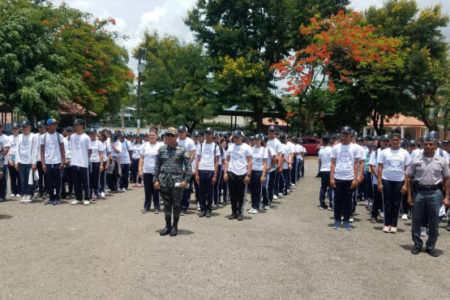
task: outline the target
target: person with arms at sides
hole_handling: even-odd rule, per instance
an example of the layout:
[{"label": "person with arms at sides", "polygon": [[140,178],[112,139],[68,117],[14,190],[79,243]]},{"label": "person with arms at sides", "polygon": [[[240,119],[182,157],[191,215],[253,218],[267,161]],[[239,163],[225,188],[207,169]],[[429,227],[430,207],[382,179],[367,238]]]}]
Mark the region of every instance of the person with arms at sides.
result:
[{"label": "person with arms at sides", "polygon": [[107,165],[107,183],[111,193],[118,193],[118,182],[121,176],[120,155],[122,148],[122,143],[118,140],[118,136],[116,134],[112,134],[109,143],[107,143],[108,155],[110,159]]},{"label": "person with arms at sides", "polygon": [[10,188],[11,198],[21,198],[21,186],[20,182],[19,173],[15,167],[15,160],[17,156],[17,142],[18,142],[20,126],[16,122],[12,126],[12,135],[8,138],[10,138],[10,148],[7,156],[8,166],[8,170],[10,181]]},{"label": "person with arms at sides", "polygon": [[228,143],[226,138],[224,136],[224,138],[220,145],[222,150],[221,155],[222,165],[222,169],[220,182],[218,195],[219,199],[219,203],[221,194],[223,196],[222,201],[223,206],[226,206],[228,203],[228,195],[229,197],[228,189],[228,185],[226,181],[224,179],[224,174],[225,162],[227,155],[228,147]]},{"label": "person with arms at sides", "polygon": [[214,141],[214,130],[209,127],[204,131],[206,137],[205,141],[197,146],[197,154],[195,174],[195,179],[199,187],[199,192],[201,212],[200,211],[199,217],[205,217],[210,218],[211,214],[214,192],[214,186],[217,181],[219,165],[220,151],[219,146]]},{"label": "person with arms at sides", "polygon": [[243,143],[244,133],[240,130],[235,130],[233,133],[233,139],[234,143],[229,145],[229,148],[227,152],[227,158],[225,162],[224,179],[228,184],[231,204],[232,206],[232,213],[229,217],[230,220],[234,219],[243,220],[243,208],[244,196],[246,185],[250,183],[252,166],[252,152],[249,145]]},{"label": "person with arms at sides", "polygon": [[259,211],[261,203],[262,185],[266,179],[266,174],[268,155],[268,150],[262,144],[264,137],[261,133],[254,136],[254,145],[252,149],[252,168],[251,177],[249,185],[249,188],[251,192],[251,198],[252,206],[248,213],[252,214],[257,214]]},{"label": "person with arms at sides", "polygon": [[[187,137],[187,127],[182,125],[178,127],[178,135],[177,144],[185,149],[189,153],[190,157],[191,164],[191,168],[190,168],[193,173],[189,178],[195,177],[195,166],[193,169],[192,164],[194,161],[196,154],[196,149],[194,141],[191,138]],[[181,205],[181,215],[184,215],[189,207],[190,201],[190,195],[192,190],[192,186],[188,183],[187,188],[183,189],[183,195]]]},{"label": "person with arms at sides", "polygon": [[274,162],[278,165],[269,172],[268,195],[270,204],[274,199],[278,199],[278,185],[280,174],[280,170],[282,170],[283,161],[282,159],[282,152],[283,148],[279,140],[276,136],[276,129],[274,126],[270,126],[268,130],[268,139],[267,143],[275,152],[275,158]]},{"label": "person with arms at sides", "polygon": [[89,170],[90,178],[89,176],[90,190],[91,197],[93,201],[97,200],[99,197],[99,187],[100,173],[103,172],[104,167],[103,162],[103,155],[105,148],[103,144],[97,139],[97,131],[94,129],[90,129],[86,131],[90,139],[90,143],[89,148],[91,151]]},{"label": "person with arms at sides", "polygon": [[221,147],[219,139],[219,135],[216,131],[214,134],[214,142],[218,147],[220,155],[218,161],[218,171],[216,183],[214,185],[213,190],[214,188],[213,199],[213,205],[212,209],[214,210],[218,208],[219,204],[220,196],[220,190],[221,182],[223,178],[223,163],[226,156],[223,148]]},{"label": "person with arms at sides", "polygon": [[109,167],[108,163],[109,159],[107,149],[107,145],[106,140],[107,138],[104,131],[103,131],[97,134],[97,136],[99,144],[99,149],[103,149],[102,153],[103,161],[102,166],[103,164],[103,168],[100,168],[99,185],[99,198],[105,199],[106,197],[105,190],[106,192],[106,170],[107,166]]},{"label": "person with arms at sides", "polygon": [[[379,147],[373,151],[372,151],[369,162],[369,166],[371,170],[373,190],[373,201],[370,215],[372,223],[376,223],[380,210],[383,210],[383,200],[382,195],[378,189],[378,158],[383,150],[389,147],[390,140],[388,135],[384,135],[380,137],[379,143]],[[384,217],[384,212],[383,215]]]},{"label": "person with arms at sides", "polygon": [[140,152],[142,149],[143,144],[141,135],[135,135],[135,140],[132,149],[132,161],[130,169],[131,173],[131,177],[132,187],[142,187],[142,179],[138,174],[140,156]]},{"label": "person with arms at sides", "polygon": [[[73,197],[73,182],[71,173],[70,162],[71,157],[70,142],[70,138],[72,134],[73,136],[74,131],[73,127],[66,127],[63,131],[64,143],[65,155],[65,159],[64,166],[62,172],[62,176],[61,199],[69,199]],[[66,184],[68,190],[66,193]]]},{"label": "person with arms at sides", "polygon": [[349,221],[352,211],[352,195],[358,184],[358,179],[360,152],[358,148],[353,144],[351,142],[351,135],[352,129],[348,126],[344,126],[341,130],[341,142],[336,145],[332,148],[331,155],[330,180],[330,185],[334,190],[334,216],[335,222],[333,226],[334,229],[338,229],[341,224],[341,217],[343,217],[343,225],[347,230],[351,230],[351,226]]},{"label": "person with arms at sides", "polygon": [[378,157],[378,191],[383,194],[384,222],[383,232],[387,233],[389,232],[396,233],[401,199],[403,194],[407,192],[407,188],[405,182],[405,173],[406,169],[410,163],[410,154],[404,149],[400,148],[400,134],[394,133],[391,138],[391,146],[383,150]]},{"label": "person with arms at sides", "polygon": [[272,203],[272,201],[270,201],[269,196],[268,185],[270,180],[270,176],[274,176],[274,172],[277,166],[277,155],[275,151],[272,147],[267,144],[267,139],[264,139],[262,146],[266,148],[267,152],[267,160],[266,167],[265,180],[262,185],[263,208],[265,210],[269,210]]},{"label": "person with arms at sides", "polygon": [[34,177],[34,172],[36,168],[38,153],[37,140],[37,136],[31,133],[31,124],[28,120],[24,120],[22,124],[23,133],[19,135],[16,144],[16,151],[15,168],[19,173],[20,183],[22,194],[22,203],[31,203],[34,193],[34,188],[35,184]]},{"label": "person with arms at sides", "polygon": [[122,150],[119,155],[121,168],[120,184],[119,191],[121,192],[125,192],[128,188],[128,184],[130,169],[131,160],[132,152],[132,148],[129,143],[129,142],[125,137],[124,133],[119,133],[119,139],[122,144]]},{"label": "person with arms at sides", "polygon": [[[74,205],[80,204],[89,205],[91,197],[90,195],[89,172],[89,162],[92,152],[90,148],[90,138],[84,131],[84,121],[80,119],[76,119],[74,122],[75,132],[71,137],[70,146],[72,154],[71,163],[71,170],[75,193],[75,199],[70,203]],[[83,199],[83,191],[84,193],[84,202]]]},{"label": "person with arms at sides", "polygon": [[[322,139],[322,143],[323,147],[319,151],[318,155],[320,168],[319,175],[321,179],[321,184],[319,198],[319,207],[322,209],[326,209],[333,210],[333,190],[330,186],[330,179],[331,157],[331,153],[332,149],[330,145],[330,140],[328,136],[324,136]],[[328,191],[329,201],[330,201],[329,206],[326,205],[325,200],[325,196]]]},{"label": "person with arms at sides", "polygon": [[[415,157],[412,161],[406,172],[406,185],[408,196],[408,203],[413,206],[412,221],[412,238],[414,245],[411,251],[412,254],[418,254],[422,251],[421,226],[426,217],[429,227],[429,237],[426,243],[426,252],[430,255],[434,257],[438,256],[435,246],[438,237],[439,213],[441,205],[449,206],[450,190],[450,173],[448,163],[446,159],[435,155],[437,147],[437,142],[434,135],[428,133],[423,140],[423,153]],[[414,190],[414,197],[412,191],[412,190]],[[411,181],[414,177],[414,182]]]},{"label": "person with arms at sides", "polygon": [[[155,161],[153,182],[155,190],[160,190],[160,195],[164,202],[164,206],[166,226],[160,233],[161,237],[166,235],[175,236],[178,234],[178,222],[179,222],[183,192],[186,188],[192,173],[191,166],[190,153],[177,143],[177,132],[175,128],[171,127],[165,133],[167,144],[160,147]],[[173,224],[171,224],[171,219],[173,213]]]},{"label": "person with arms at sides", "polygon": [[46,134],[47,130],[45,125],[45,121],[39,121],[37,124],[38,131],[37,135],[38,139],[37,145],[38,157],[37,166],[39,178],[38,181],[38,192],[39,198],[45,198],[46,191],[47,191],[45,183],[46,177],[43,170],[40,152],[41,152],[41,138]]},{"label": "person with arms at sides", "polygon": [[149,134],[148,138],[148,142],[143,144],[140,152],[139,169],[139,176],[143,178],[144,184],[144,191],[145,195],[144,208],[142,209],[142,213],[146,213],[150,211],[151,203],[153,198],[154,212],[156,214],[158,214],[160,210],[160,198],[159,191],[155,189],[153,183],[154,175],[155,169],[154,171],[156,157],[158,154],[159,148],[163,146],[163,144],[157,141],[158,130],[155,128],[151,128]]},{"label": "person with arms at sides", "polygon": [[6,201],[7,183],[7,178],[6,178],[8,162],[8,155],[10,147],[10,137],[3,132],[4,128],[3,124],[0,123],[0,142],[2,146],[3,150],[3,156],[4,154],[2,166],[3,168],[2,172],[3,176],[0,179],[0,202],[2,202]]},{"label": "person with arms at sides", "polygon": [[41,136],[40,153],[43,171],[46,177],[45,182],[49,199],[45,204],[48,205],[56,205],[60,204],[61,196],[62,176],[61,172],[64,166],[65,158],[65,150],[63,136],[56,131],[57,127],[57,121],[53,118],[47,119],[48,132],[47,132]]}]

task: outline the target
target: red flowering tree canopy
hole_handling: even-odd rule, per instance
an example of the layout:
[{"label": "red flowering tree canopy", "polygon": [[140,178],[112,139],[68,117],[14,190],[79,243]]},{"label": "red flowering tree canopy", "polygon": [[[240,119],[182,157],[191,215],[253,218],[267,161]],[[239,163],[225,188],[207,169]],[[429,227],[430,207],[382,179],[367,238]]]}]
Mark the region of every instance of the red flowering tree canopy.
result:
[{"label": "red flowering tree canopy", "polygon": [[318,19],[314,17],[310,19],[311,23],[307,26],[301,26],[300,33],[311,38],[312,43],[307,47],[296,52],[286,60],[273,65],[272,68],[277,70],[281,79],[287,79],[287,91],[296,96],[305,91],[316,82],[327,83],[329,91],[336,92],[335,83],[341,83],[350,84],[361,79],[361,74],[374,73],[378,69],[389,69],[403,63],[397,53],[397,49],[400,45],[400,40],[376,35],[373,27],[365,26],[362,16],[356,12],[349,14],[340,11],[337,15],[333,15],[328,19]]}]

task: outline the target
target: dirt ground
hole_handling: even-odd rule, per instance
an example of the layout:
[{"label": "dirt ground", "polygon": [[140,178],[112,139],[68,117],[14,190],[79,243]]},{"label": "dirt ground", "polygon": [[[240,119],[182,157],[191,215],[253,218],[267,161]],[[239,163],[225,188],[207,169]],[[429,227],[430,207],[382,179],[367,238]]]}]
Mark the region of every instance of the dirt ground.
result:
[{"label": "dirt ground", "polygon": [[211,219],[199,218],[193,204],[189,213],[180,220],[180,235],[176,237],[160,237],[159,232],[164,226],[163,214],[142,214],[140,210],[143,204],[143,189],[137,189],[113,196],[87,207],[64,204],[56,207],[45,206],[40,202],[22,206],[18,201],[9,201],[0,204],[0,299],[244,299],[430,299],[434,297],[450,298],[449,281],[450,233],[445,230],[442,222],[437,247],[441,257],[433,258],[424,253],[414,256],[410,254],[411,244],[410,221],[399,220],[399,234],[382,234],[382,223],[372,224],[368,221],[368,212],[362,204],[358,207],[353,231],[332,230],[332,213],[318,209],[319,180],[314,178],[317,167],[315,159],[308,159],[306,166],[306,175],[289,196],[281,198],[269,212],[246,217],[242,222],[228,220],[226,216],[230,213],[230,206],[222,207],[215,211]]}]

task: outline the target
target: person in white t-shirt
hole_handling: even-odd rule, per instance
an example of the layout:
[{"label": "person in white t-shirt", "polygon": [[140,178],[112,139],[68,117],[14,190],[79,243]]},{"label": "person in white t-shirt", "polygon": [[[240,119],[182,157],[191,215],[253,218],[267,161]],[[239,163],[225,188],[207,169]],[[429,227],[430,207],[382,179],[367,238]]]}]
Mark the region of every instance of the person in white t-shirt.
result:
[{"label": "person in white t-shirt", "polygon": [[388,135],[382,135],[379,140],[379,148],[372,151],[369,161],[369,166],[371,171],[372,179],[373,191],[374,197],[371,210],[371,223],[377,223],[377,218],[380,212],[383,208],[383,204],[382,195],[378,190],[378,158],[383,150],[389,147],[390,140]]},{"label": "person in white t-shirt", "polygon": [[204,131],[206,137],[205,141],[197,146],[197,155],[195,174],[195,180],[199,186],[200,207],[201,211],[198,217],[211,217],[212,203],[213,205],[214,186],[218,178],[218,174],[220,151],[219,146],[214,141],[214,130],[209,127]]},{"label": "person in white t-shirt", "polygon": [[7,159],[9,151],[10,145],[10,137],[3,132],[4,126],[3,128],[3,124],[0,123],[0,143],[2,147],[4,157],[2,157],[2,169],[3,167],[1,174],[3,174],[0,178],[0,202],[4,202],[6,198],[7,184],[7,180],[6,178],[8,162]]},{"label": "person in white t-shirt", "polygon": [[31,203],[34,193],[34,185],[35,187],[34,174],[36,167],[38,153],[36,145],[37,143],[37,136],[31,133],[31,123],[27,120],[22,122],[23,133],[19,135],[16,144],[16,158],[14,161],[15,165],[15,169],[19,172],[20,183],[22,195],[21,203]]},{"label": "person in white t-shirt", "polygon": [[7,156],[9,176],[10,182],[10,192],[12,197],[20,198],[21,191],[21,187],[19,173],[15,167],[15,159],[17,156],[17,146],[19,135],[20,126],[16,122],[12,126],[12,135],[8,138],[10,138],[10,149]]},{"label": "person in white t-shirt", "polygon": [[339,143],[332,148],[331,156],[330,179],[330,185],[334,190],[334,214],[335,222],[333,226],[334,229],[338,229],[341,224],[341,218],[343,216],[344,226],[347,230],[351,230],[351,226],[349,221],[352,211],[352,196],[354,191],[358,184],[359,165],[360,155],[360,151],[355,145],[351,143],[351,135],[352,129],[348,126],[344,126],[341,130],[341,143]]},{"label": "person in white t-shirt", "polygon": [[282,155],[282,146],[280,142],[276,136],[276,129],[274,126],[270,126],[268,130],[268,138],[267,145],[273,149],[275,153],[275,157],[274,161],[275,165],[273,167],[268,173],[269,177],[268,188],[268,192],[269,202],[271,203],[274,199],[278,199],[278,185],[280,174],[280,170],[282,170],[282,167],[283,161],[279,159]]},{"label": "person in white t-shirt", "polygon": [[400,147],[401,140],[400,135],[395,133],[391,138],[391,147],[383,150],[378,157],[378,191],[383,193],[384,207],[384,223],[383,232],[387,232],[396,233],[398,217],[402,195],[407,192],[407,188],[405,184],[405,172],[411,161],[409,153]]},{"label": "person in white t-shirt", "polygon": [[145,199],[144,204],[144,208],[142,209],[142,213],[146,213],[150,211],[152,199],[153,199],[154,210],[155,209],[154,213],[158,214],[160,210],[160,196],[159,191],[154,189],[153,180],[154,169],[156,157],[158,154],[159,148],[164,144],[157,142],[158,130],[155,128],[151,128],[148,137],[148,142],[145,142],[142,146],[140,152],[139,169],[138,173],[140,178],[143,178],[144,184]]},{"label": "person in white t-shirt", "polygon": [[124,134],[120,132],[119,137],[119,139],[122,144],[122,150],[119,156],[120,158],[121,169],[120,184],[120,190],[121,192],[125,192],[128,188],[128,182],[129,178],[130,168],[132,153],[132,146],[131,146],[129,141],[126,139]]},{"label": "person in white t-shirt", "polygon": [[70,139],[74,132],[74,128],[70,126],[64,129],[62,133],[64,141],[65,157],[64,167],[62,171],[62,182],[61,195],[61,199],[71,199],[73,196],[73,183],[70,165],[71,156],[70,143]]},{"label": "person in white t-shirt", "polygon": [[49,205],[56,205],[60,204],[61,196],[62,176],[61,171],[64,166],[65,156],[65,152],[63,136],[56,131],[57,127],[57,121],[53,118],[47,119],[48,132],[41,136],[40,143],[40,152],[42,168],[46,178],[45,181],[45,186],[50,199],[44,204]]},{"label": "person in white t-shirt", "polygon": [[[318,156],[320,168],[319,173],[321,180],[321,184],[319,198],[319,207],[322,209],[328,209],[333,210],[333,189],[330,185],[331,156],[332,148],[330,145],[330,139],[327,135],[322,138],[322,143],[323,147],[319,151]],[[330,201],[329,206],[326,205],[325,200],[325,196],[328,191],[329,201]]]},{"label": "person in white t-shirt", "polygon": [[134,142],[132,148],[132,160],[130,168],[130,173],[131,177],[132,187],[142,187],[142,178],[138,176],[139,163],[140,157],[140,152],[142,149],[143,144],[142,137],[142,136],[138,134],[134,136]]},{"label": "person in white t-shirt", "polygon": [[37,134],[38,140],[37,147],[38,157],[37,168],[39,177],[38,182],[38,194],[40,198],[44,198],[45,195],[47,191],[45,183],[46,177],[42,168],[41,155],[40,157],[41,145],[41,138],[45,135],[47,131],[46,128],[45,121],[39,121],[37,124],[38,133]]},{"label": "person in white t-shirt", "polygon": [[223,177],[223,163],[226,156],[224,149],[221,147],[220,142],[219,135],[216,131],[214,134],[214,143],[216,143],[218,147],[220,155],[219,157],[218,170],[217,180],[213,188],[214,188],[213,202],[213,206],[212,208],[213,210],[218,208],[220,197],[220,188],[222,183]]},{"label": "person in white t-shirt", "polygon": [[[194,162],[196,151],[196,147],[194,141],[190,138],[186,136],[188,131],[186,126],[182,125],[178,127],[178,136],[177,141],[178,145],[183,147],[190,155],[191,166],[192,170],[192,174],[191,179],[195,178],[195,166],[191,164]],[[190,203],[190,197],[192,190],[191,184],[188,184],[188,187],[184,189],[183,193],[183,197],[181,203],[181,215],[187,214],[186,213]]]},{"label": "person in white t-shirt", "polygon": [[268,150],[262,144],[264,138],[262,134],[256,134],[254,140],[254,145],[252,149],[252,171],[249,186],[251,193],[252,208],[249,211],[250,214],[257,214],[260,208],[261,203],[262,185],[265,181],[266,177],[268,154]]},{"label": "person in white t-shirt", "polygon": [[244,196],[246,185],[250,183],[252,167],[252,152],[250,146],[244,143],[243,142],[244,133],[240,130],[235,130],[233,133],[233,138],[234,144],[230,144],[227,153],[227,159],[225,165],[224,176],[224,180],[228,182],[231,203],[232,205],[232,213],[229,217],[230,220],[234,219],[243,220],[243,207],[245,195]]},{"label": "person in white t-shirt", "polygon": [[[72,135],[70,140],[71,156],[71,171],[74,185],[75,195],[75,199],[70,203],[74,205],[80,204],[89,205],[91,200],[89,178],[89,160],[92,153],[90,146],[91,141],[88,135],[84,131],[84,121],[81,119],[76,119],[74,122],[75,134]],[[83,196],[83,191],[84,193],[84,199]]]},{"label": "person in white t-shirt", "polygon": [[99,188],[100,174],[104,168],[103,155],[105,147],[97,138],[97,133],[96,129],[91,128],[85,132],[89,135],[90,141],[89,148],[91,151],[90,161],[89,168],[90,168],[89,172],[90,176],[89,178],[90,188],[90,192],[92,200],[97,200],[99,197]]},{"label": "person in white t-shirt", "polygon": [[109,155],[110,154],[107,150],[107,141],[106,143],[107,138],[105,132],[105,130],[101,131],[103,132],[98,133],[97,138],[99,142],[102,145],[98,148],[103,149],[103,169],[100,170],[99,183],[99,197],[103,199],[107,197],[105,193],[106,189],[106,171],[107,167],[109,167],[108,163],[110,158]]}]

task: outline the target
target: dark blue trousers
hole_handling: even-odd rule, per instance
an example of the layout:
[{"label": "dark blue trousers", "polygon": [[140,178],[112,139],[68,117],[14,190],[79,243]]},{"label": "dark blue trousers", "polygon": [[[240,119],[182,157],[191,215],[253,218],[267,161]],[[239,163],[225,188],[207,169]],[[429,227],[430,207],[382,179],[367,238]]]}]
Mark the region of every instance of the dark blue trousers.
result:
[{"label": "dark blue trousers", "polygon": [[144,173],[144,185],[145,197],[144,208],[145,210],[149,210],[151,206],[152,198],[153,200],[154,208],[158,210],[160,210],[160,198],[159,191],[158,191],[154,189],[153,180],[153,174],[151,173]]},{"label": "dark blue trousers", "polygon": [[384,226],[390,226],[397,227],[397,224],[400,207],[401,199],[402,197],[401,192],[401,188],[404,182],[402,181],[396,181],[382,180],[383,184],[384,216]]},{"label": "dark blue trousers", "polygon": [[30,164],[19,164],[19,171],[17,175],[17,176],[20,180],[20,189],[22,193],[22,195],[28,195],[33,196],[34,194],[34,182],[33,184],[29,184],[29,176],[32,165]]},{"label": "dark blue trousers", "polygon": [[45,181],[46,185],[45,186],[49,195],[50,200],[52,201],[61,199],[61,187],[62,181],[61,170],[59,169],[60,165],[61,164],[46,164],[47,170],[45,174]]},{"label": "dark blue trousers", "polygon": [[328,171],[323,171],[319,173],[319,175],[321,179],[321,183],[319,199],[320,203],[319,203],[321,207],[326,208],[327,206],[325,202],[325,196],[327,192],[329,197],[330,203],[330,207],[333,207],[333,190],[330,185],[330,172]]},{"label": "dark blue trousers", "polygon": [[249,187],[251,191],[251,195],[252,207],[258,211],[261,204],[261,196],[262,188],[261,181],[262,171],[252,171],[251,175],[251,179],[248,187]]},{"label": "dark blue trousers", "polygon": [[97,195],[98,197],[99,190],[100,170],[100,162],[93,162],[95,163],[91,163],[90,170],[90,175],[89,179],[90,187],[90,194],[93,195]]},{"label": "dark blue trousers", "polygon": [[198,173],[200,181],[199,184],[199,188],[200,206],[202,211],[211,210],[212,203],[213,199],[214,189],[212,182],[212,179],[214,175],[214,171],[199,170],[199,173]]},{"label": "dark blue trousers", "polygon": [[354,190],[351,189],[351,180],[341,180],[335,179],[336,184],[336,188],[334,190],[335,194],[334,201],[334,213],[335,221],[340,221],[342,215],[345,223],[349,221],[352,210],[352,195]]},{"label": "dark blue trousers", "polygon": [[83,191],[84,193],[84,200],[89,200],[91,199],[90,194],[89,173],[89,172],[88,168],[81,167],[77,166],[71,166],[71,170],[73,181],[75,193],[76,200],[81,201],[83,200]]},{"label": "dark blue trousers", "polygon": [[10,182],[11,194],[17,195],[15,194],[21,194],[21,182],[19,173],[20,172],[15,169],[15,166],[9,166],[8,165]]}]

